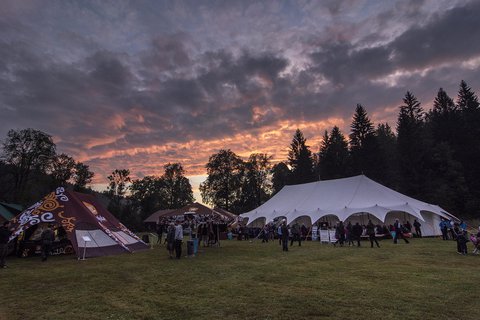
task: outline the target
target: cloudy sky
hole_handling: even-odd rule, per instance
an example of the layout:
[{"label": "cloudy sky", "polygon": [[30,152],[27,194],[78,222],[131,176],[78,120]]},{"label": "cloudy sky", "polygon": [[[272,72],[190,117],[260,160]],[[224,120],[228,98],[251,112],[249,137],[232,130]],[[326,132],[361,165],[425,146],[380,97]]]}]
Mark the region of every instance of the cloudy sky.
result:
[{"label": "cloudy sky", "polygon": [[181,162],[195,186],[204,178],[204,167],[210,155],[223,148],[228,148],[245,157],[254,152],[267,152],[277,161],[284,160],[295,129],[302,129],[313,151],[317,151],[323,132],[337,125],[347,134],[355,104],[362,103],[375,123],[388,122],[394,127],[401,100],[407,90],[413,91],[427,110],[440,87],[455,98],[461,79],[465,80],[476,92],[480,93],[480,1],[440,0],[419,0],[243,1],[77,1],[3,0],[0,6],[0,139],[4,139],[9,129],[35,128],[53,135],[58,150],[88,164],[96,174],[95,182],[99,187],[115,168],[129,168],[134,178],[163,173],[163,165],[169,162]]}]

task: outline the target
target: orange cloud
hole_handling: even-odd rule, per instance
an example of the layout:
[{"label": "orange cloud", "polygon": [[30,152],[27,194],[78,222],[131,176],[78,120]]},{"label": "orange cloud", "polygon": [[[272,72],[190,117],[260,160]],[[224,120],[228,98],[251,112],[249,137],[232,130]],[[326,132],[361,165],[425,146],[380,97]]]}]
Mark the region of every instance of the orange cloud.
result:
[{"label": "orange cloud", "polygon": [[[343,128],[347,125],[344,119],[338,118],[330,118],[321,121],[313,122],[302,121],[298,122],[283,120],[263,128],[259,131],[244,132],[225,138],[213,140],[192,140],[185,143],[169,143],[162,145],[151,145],[147,147],[135,147],[118,150],[113,149],[100,153],[92,152],[81,160],[91,165],[91,169],[98,173],[95,178],[95,183],[105,183],[106,175],[118,168],[129,168],[134,179],[147,175],[161,175],[165,164],[169,162],[180,162],[186,170],[188,176],[202,176],[206,174],[205,165],[211,155],[216,153],[221,149],[230,149],[245,159],[252,153],[266,153],[273,156],[273,162],[286,161],[289,148],[294,132],[298,128],[302,131],[307,139],[307,143],[311,148],[312,152],[318,152],[322,137],[325,130],[330,130],[335,125]],[[92,140],[89,145],[111,142],[123,136]]]}]

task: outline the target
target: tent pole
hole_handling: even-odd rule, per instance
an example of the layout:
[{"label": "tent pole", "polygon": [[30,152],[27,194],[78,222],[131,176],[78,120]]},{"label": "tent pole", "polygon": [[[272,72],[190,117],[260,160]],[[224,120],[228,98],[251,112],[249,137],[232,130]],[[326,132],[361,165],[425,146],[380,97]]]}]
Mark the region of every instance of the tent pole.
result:
[{"label": "tent pole", "polygon": [[250,242],[252,242],[258,239],[263,232],[264,228],[262,228],[258,235]]}]

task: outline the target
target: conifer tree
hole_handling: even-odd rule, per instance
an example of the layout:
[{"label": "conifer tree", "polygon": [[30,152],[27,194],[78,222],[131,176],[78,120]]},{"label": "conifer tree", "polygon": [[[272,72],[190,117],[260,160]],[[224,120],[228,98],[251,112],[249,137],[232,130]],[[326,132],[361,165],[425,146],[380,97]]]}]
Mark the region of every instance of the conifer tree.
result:
[{"label": "conifer tree", "polygon": [[351,126],[350,141],[351,167],[353,175],[364,174],[375,179],[381,174],[378,169],[378,163],[380,159],[380,155],[378,153],[378,147],[375,135],[374,127],[368,116],[366,111],[362,105],[357,104],[355,114],[354,114]]},{"label": "conifer tree", "polygon": [[291,168],[291,173],[290,180],[291,184],[298,184],[312,182],[318,180],[315,174],[314,168],[314,164],[312,154],[309,148],[306,144],[306,140],[301,130],[297,129],[294,135],[290,148],[288,156],[288,163]]},{"label": "conifer tree", "polygon": [[377,175],[378,182],[394,189],[399,189],[399,178],[397,141],[397,137],[387,122],[377,126],[375,133],[376,139],[378,146],[378,150],[377,154],[379,155],[378,170],[381,174]]},{"label": "conifer tree", "polygon": [[319,156],[319,164],[320,179],[323,180],[333,179],[346,177],[350,171],[349,164],[349,158],[348,145],[346,139],[337,126],[335,126],[329,135],[327,131],[325,132],[321,146]]},{"label": "conifer tree", "polygon": [[428,124],[431,131],[432,137],[434,143],[445,142],[452,146],[453,146],[458,142],[457,137],[458,128],[461,124],[458,109],[454,102],[442,88],[440,88],[434,101],[433,109],[428,114]]},{"label": "conifer tree", "polygon": [[411,92],[407,92],[403,100],[404,105],[400,106],[400,111],[397,123],[399,166],[401,177],[401,190],[410,196],[415,197],[421,195],[423,180],[423,166],[424,156],[427,154],[425,149],[426,147],[424,136],[425,131],[424,112],[419,101]]},{"label": "conifer tree", "polygon": [[466,201],[466,210],[470,212],[480,212],[480,167],[477,162],[480,157],[480,105],[478,97],[472,89],[468,86],[466,82],[462,80],[460,84],[457,100],[457,105],[460,111],[461,124],[458,129],[458,142],[456,145],[456,155],[463,167],[466,181],[470,194],[469,198]]},{"label": "conifer tree", "polygon": [[480,108],[480,104],[477,96],[467,84],[463,79],[460,84],[460,87],[457,100],[457,106],[463,111],[469,111],[473,112],[478,110]]},{"label": "conifer tree", "polygon": [[272,195],[273,195],[279,192],[287,183],[291,173],[289,168],[288,167],[284,162],[281,162],[274,165],[271,170],[272,180]]}]

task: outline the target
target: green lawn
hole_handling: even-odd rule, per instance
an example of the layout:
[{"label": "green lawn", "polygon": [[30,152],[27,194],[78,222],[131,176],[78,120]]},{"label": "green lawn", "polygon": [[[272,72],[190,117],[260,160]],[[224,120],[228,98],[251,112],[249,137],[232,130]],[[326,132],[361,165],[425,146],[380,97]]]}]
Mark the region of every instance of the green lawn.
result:
[{"label": "green lawn", "polygon": [[461,256],[457,254],[455,242],[436,239],[413,239],[409,245],[402,243],[394,246],[389,239],[381,242],[381,248],[371,249],[368,242],[362,242],[363,247],[336,247],[307,242],[284,253],[278,243],[223,241],[220,248],[202,248],[198,257],[169,260],[164,246],[143,252],[77,261],[72,256],[52,257],[45,263],[41,263],[40,258],[8,259],[9,268],[0,270],[0,319],[268,319],[478,319],[480,314],[479,290],[480,286],[480,256]]}]

